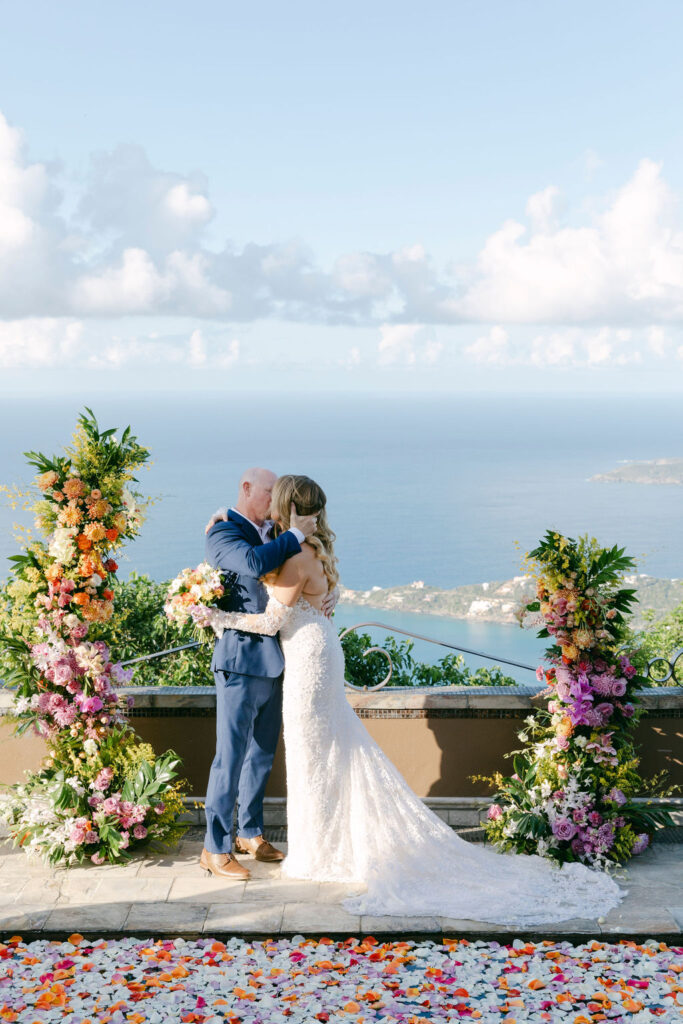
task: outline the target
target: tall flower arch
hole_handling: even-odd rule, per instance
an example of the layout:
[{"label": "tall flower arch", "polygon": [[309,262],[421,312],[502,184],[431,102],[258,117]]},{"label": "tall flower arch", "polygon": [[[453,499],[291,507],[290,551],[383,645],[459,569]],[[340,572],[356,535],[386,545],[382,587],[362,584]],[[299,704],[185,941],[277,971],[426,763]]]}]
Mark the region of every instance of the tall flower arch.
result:
[{"label": "tall flower arch", "polygon": [[183,803],[177,777],[178,759],[172,750],[157,758],[149,744],[142,744],[126,720],[116,688],[131,677],[112,659],[107,644],[98,635],[115,610],[112,585],[118,566],[113,556],[124,542],[136,536],[143,520],[144,503],[134,489],[135,474],[150,455],[126,427],[119,438],[115,429],[101,431],[90,408],[79,419],[72,445],[63,455],[50,458],[35,452],[26,453],[29,463],[37,469],[37,495],[30,504],[43,539],[29,542],[24,553],[12,557],[12,578],[7,588],[9,632],[0,638],[9,672],[5,681],[14,691],[13,715],[19,734],[32,728],[46,739],[48,751],[39,771],[28,773],[25,782],[12,788],[2,810],[13,840],[29,852],[35,851],[51,863],[117,862],[135,847],[153,840],[174,841],[183,830],[176,820]]}]

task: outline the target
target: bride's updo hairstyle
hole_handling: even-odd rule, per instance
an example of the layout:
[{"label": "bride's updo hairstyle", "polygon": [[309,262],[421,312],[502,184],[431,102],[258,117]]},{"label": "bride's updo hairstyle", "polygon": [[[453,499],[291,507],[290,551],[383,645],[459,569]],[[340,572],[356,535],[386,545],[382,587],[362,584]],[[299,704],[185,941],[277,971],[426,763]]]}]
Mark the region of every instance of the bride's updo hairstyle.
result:
[{"label": "bride's updo hairstyle", "polygon": [[273,488],[271,502],[271,516],[279,526],[278,533],[288,529],[290,525],[290,508],[293,501],[298,515],[317,515],[317,524],[315,533],[307,538],[307,542],[315,549],[317,558],[321,561],[328,581],[329,591],[339,582],[339,574],[337,570],[337,560],[334,553],[334,545],[335,535],[329,526],[326,514],[326,495],[320,486],[309,477],[302,475],[287,474],[278,478]]}]

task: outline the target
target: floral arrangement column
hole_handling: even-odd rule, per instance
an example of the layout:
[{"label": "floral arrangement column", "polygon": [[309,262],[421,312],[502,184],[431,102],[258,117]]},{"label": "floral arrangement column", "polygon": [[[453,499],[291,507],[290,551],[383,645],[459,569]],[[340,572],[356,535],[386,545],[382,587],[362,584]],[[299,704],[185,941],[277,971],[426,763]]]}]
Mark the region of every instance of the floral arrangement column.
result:
[{"label": "floral arrangement column", "polygon": [[15,690],[13,713],[19,733],[32,728],[45,737],[49,750],[39,773],[28,773],[25,784],[13,787],[2,810],[14,842],[56,864],[91,860],[95,863],[121,860],[131,849],[152,839],[173,842],[184,830],[175,820],[183,805],[176,772],[179,760],[172,751],[156,759],[151,746],[140,742],[124,717],[115,687],[131,677],[112,661],[109,648],[97,635],[112,616],[114,592],[111,585],[118,567],[112,553],[139,532],[143,507],[129,486],[149,454],[126,427],[119,440],[114,429],[101,432],[90,409],[81,418],[70,449],[61,457],[48,458],[40,453],[26,453],[30,463],[40,472],[35,483],[41,494],[32,506],[45,540],[28,543],[25,553],[13,557],[13,577],[7,589],[9,634],[1,637],[5,682]]},{"label": "floral arrangement column", "polygon": [[498,802],[489,808],[488,837],[503,849],[546,856],[558,862],[579,861],[603,869],[611,862],[622,863],[645,848],[656,825],[673,824],[668,810],[635,803],[631,799],[641,786],[632,733],[640,713],[636,689],[647,684],[621,650],[626,622],[636,592],[623,586],[623,574],[635,564],[620,548],[601,548],[595,539],[581,538],[577,541],[550,530],[540,545],[525,557],[537,584],[535,600],[531,600],[518,611],[521,624],[530,616],[543,624],[538,635],[553,640],[546,653],[549,665],[537,671],[538,680],[547,684],[548,706],[529,719],[520,738],[527,746],[514,757],[515,774],[508,778],[496,776]]}]

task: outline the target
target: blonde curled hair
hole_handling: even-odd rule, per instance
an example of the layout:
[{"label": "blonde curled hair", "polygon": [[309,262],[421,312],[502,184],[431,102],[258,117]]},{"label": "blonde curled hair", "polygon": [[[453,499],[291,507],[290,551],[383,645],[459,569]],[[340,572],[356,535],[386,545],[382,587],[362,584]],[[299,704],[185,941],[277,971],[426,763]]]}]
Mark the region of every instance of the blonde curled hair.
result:
[{"label": "blonde curled hair", "polygon": [[[332,590],[339,581],[339,576],[334,549],[335,534],[330,528],[325,511],[326,495],[320,486],[310,478],[303,475],[285,474],[277,479],[273,488],[271,500],[271,516],[276,522],[276,532],[283,532],[289,528],[291,504],[293,501],[298,515],[317,515],[316,531],[306,541],[314,548],[317,558],[321,561],[328,583],[328,589]],[[268,574],[264,579],[268,582],[273,582],[276,574]]]}]

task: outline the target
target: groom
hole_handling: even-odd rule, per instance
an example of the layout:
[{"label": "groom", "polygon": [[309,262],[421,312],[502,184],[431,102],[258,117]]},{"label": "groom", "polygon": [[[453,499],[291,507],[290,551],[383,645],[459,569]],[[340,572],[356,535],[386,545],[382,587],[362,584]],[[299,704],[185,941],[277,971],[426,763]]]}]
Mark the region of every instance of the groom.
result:
[{"label": "groom", "polygon": [[[238,853],[253,853],[259,861],[280,861],[285,855],[263,838],[263,796],[272,765],[282,722],[282,677],[284,662],[278,638],[227,629],[216,643],[211,666],[216,685],[216,753],[212,763],[206,797],[206,838],[200,861],[201,867],[217,876],[235,880],[246,880],[251,874],[232,854],[233,811],[238,800],[238,834],[234,845]],[[298,516],[293,506],[290,528],[275,539],[270,539],[271,522],[267,519],[276,474],[258,467],[245,472],[240,480],[237,506],[214,516],[207,528],[207,560],[225,573],[230,611],[261,612],[266,608],[267,593],[259,578],[281,566],[289,557],[300,552],[302,542],[316,530],[316,516]]]}]

